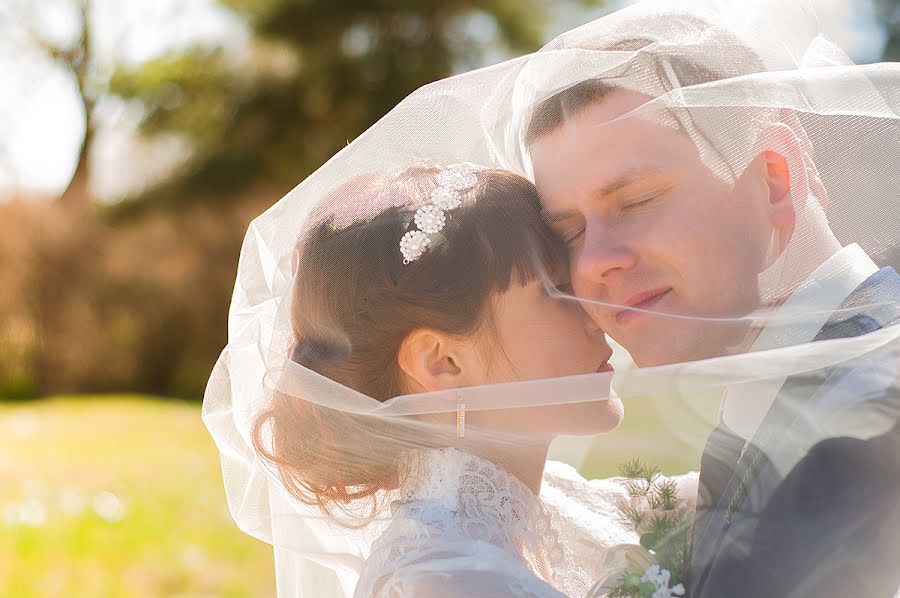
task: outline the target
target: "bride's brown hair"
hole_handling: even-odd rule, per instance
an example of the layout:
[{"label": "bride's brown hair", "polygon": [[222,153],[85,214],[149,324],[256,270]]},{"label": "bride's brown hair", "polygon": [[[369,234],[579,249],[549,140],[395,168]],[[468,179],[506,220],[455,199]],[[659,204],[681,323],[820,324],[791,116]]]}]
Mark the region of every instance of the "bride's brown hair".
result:
[{"label": "bride's brown hair", "polygon": [[[417,207],[427,203],[439,168],[415,166],[396,178],[360,177],[331,194],[318,209],[298,242],[292,291],[290,361],[380,401],[410,392],[397,358],[402,341],[414,330],[425,328],[465,337],[490,324],[492,297],[514,285],[531,281],[545,273],[556,276],[567,270],[567,248],[542,220],[540,202],[534,184],[503,169],[477,172],[477,185],[464,193],[464,205],[449,211],[447,223],[421,257],[405,265],[398,245],[405,232],[413,229],[412,218]],[[372,418],[333,410],[276,390],[271,405],[258,415],[253,430],[253,445],[265,461],[275,466],[288,491],[305,504],[316,505],[329,514],[333,507],[346,508],[359,499],[376,499],[379,491],[397,488],[403,478],[400,456],[404,449],[436,445],[421,435],[421,421],[399,418]],[[386,206],[374,214],[371,206]]]}]

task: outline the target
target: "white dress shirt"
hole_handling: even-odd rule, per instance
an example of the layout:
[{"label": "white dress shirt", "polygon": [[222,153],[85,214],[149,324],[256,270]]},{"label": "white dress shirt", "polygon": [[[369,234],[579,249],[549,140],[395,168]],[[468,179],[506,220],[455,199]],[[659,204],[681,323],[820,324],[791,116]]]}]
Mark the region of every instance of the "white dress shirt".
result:
[{"label": "white dress shirt", "polygon": [[[751,347],[751,351],[761,351],[810,342],[851,293],[868,278],[878,271],[878,267],[857,244],[851,244],[841,249],[817,268],[810,276],[775,312],[770,322],[761,332]],[[720,416],[722,423],[734,433],[747,440],[752,438],[785,382],[785,378],[763,380],[729,386],[722,401]]]}]

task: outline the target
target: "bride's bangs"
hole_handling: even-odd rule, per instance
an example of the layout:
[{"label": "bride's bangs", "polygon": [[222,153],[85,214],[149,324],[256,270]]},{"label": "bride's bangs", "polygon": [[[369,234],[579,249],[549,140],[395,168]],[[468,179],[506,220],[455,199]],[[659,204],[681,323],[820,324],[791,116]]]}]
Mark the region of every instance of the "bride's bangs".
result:
[{"label": "bride's bangs", "polygon": [[503,292],[514,283],[523,285],[538,279],[549,282],[567,278],[569,260],[566,245],[543,219],[539,197],[533,183],[509,171],[495,170],[481,175],[482,187],[478,201],[471,216],[476,222],[473,228],[478,234],[478,259],[482,264],[484,280],[493,281],[494,291]]}]

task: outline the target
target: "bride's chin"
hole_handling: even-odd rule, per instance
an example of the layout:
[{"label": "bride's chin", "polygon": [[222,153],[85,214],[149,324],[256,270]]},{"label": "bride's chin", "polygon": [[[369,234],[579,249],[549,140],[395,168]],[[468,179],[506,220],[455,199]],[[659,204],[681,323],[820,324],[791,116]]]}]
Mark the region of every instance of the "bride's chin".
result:
[{"label": "bride's chin", "polygon": [[624,417],[624,405],[619,396],[612,392],[606,402],[606,410],[608,421],[610,425],[605,431],[609,431],[617,427],[621,422]]},{"label": "bride's chin", "polygon": [[624,416],[624,406],[618,395],[612,393],[604,402],[603,400],[596,416],[597,433],[608,432],[616,428],[621,422]]},{"label": "bride's chin", "polygon": [[596,401],[590,401],[574,404],[566,407],[569,426],[563,426],[567,428],[560,433],[567,435],[590,435],[608,432],[616,428],[621,422],[624,416],[624,406],[620,398],[612,393],[608,398]]}]

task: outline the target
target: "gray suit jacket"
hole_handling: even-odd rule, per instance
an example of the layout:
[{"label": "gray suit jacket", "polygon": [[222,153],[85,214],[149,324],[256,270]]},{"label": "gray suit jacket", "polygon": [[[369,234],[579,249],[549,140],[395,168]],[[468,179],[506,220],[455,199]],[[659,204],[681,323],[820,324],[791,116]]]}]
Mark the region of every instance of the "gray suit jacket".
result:
[{"label": "gray suit jacket", "polygon": [[[898,365],[897,346],[887,350],[874,352],[838,366],[788,378],[749,445],[743,452],[745,442],[721,426],[712,432],[704,451],[694,532],[690,583],[692,596],[736,595],[737,588],[730,583],[738,578],[737,570],[752,571],[754,561],[766,560],[754,548],[760,524],[775,519],[789,522],[801,514],[785,512],[784,501],[779,497],[780,512],[773,513],[773,498],[794,470],[821,442],[840,437],[866,440],[890,432],[900,420],[900,396],[895,385]],[[892,268],[883,268],[856,289],[816,336],[815,341],[859,336],[900,322],[900,277]],[[748,579],[748,595],[782,595],[769,593]],[[801,539],[806,543],[830,541],[824,528],[820,536]],[[794,538],[783,538],[785,546],[796,546],[795,553],[803,550]],[[787,508],[817,508],[813,505],[793,505]],[[842,482],[839,475],[828,483],[838,485]]]}]

